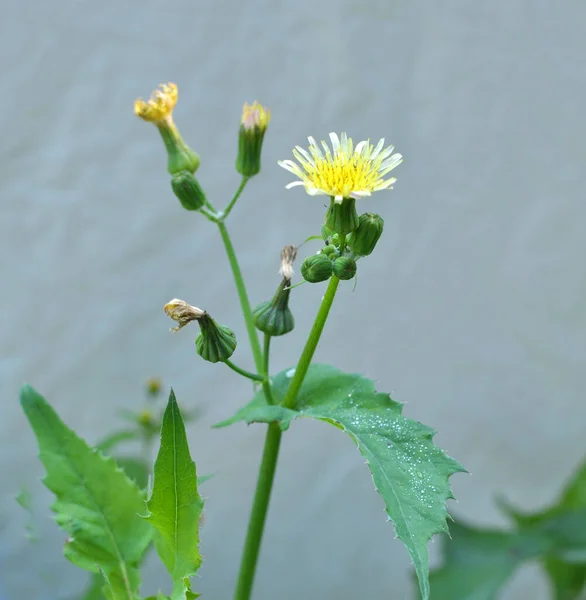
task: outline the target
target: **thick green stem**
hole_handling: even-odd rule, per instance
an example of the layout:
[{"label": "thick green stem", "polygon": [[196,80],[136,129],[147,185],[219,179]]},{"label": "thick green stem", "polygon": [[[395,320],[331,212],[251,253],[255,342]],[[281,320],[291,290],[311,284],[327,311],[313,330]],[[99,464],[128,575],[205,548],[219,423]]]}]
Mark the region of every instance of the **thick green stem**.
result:
[{"label": "thick green stem", "polygon": [[266,379],[266,376],[252,373],[238,366],[230,360],[225,360],[224,363],[235,372],[254,381],[263,383]]},{"label": "thick green stem", "polygon": [[232,242],[224,222],[220,221],[217,223],[226,251],[233,275],[243,314],[253,356],[257,372],[263,373],[263,361],[261,348],[254,322],[252,311],[244,281]]},{"label": "thick green stem", "polygon": [[299,391],[309,368],[323,330],[340,282],[336,276],[332,276],[329,283],[308,338],[294,373],[293,377],[281,405],[287,408],[293,408],[295,404]]},{"label": "thick green stem", "polygon": [[251,596],[259,553],[270,500],[282,434],[278,424],[270,423],[268,429],[256,489],[243,551],[235,595],[235,600],[249,600]]},{"label": "thick green stem", "polygon": [[[280,445],[281,432],[277,423],[270,423],[268,430],[260,470],[243,553],[235,596],[235,600],[250,600],[271,492]],[[340,280],[336,277],[332,277],[325,294],[296,369],[295,373],[284,399],[282,405],[291,408],[294,404],[314,354],[334,299]],[[270,341],[269,335],[265,339],[265,363],[268,369],[268,353]]]}]

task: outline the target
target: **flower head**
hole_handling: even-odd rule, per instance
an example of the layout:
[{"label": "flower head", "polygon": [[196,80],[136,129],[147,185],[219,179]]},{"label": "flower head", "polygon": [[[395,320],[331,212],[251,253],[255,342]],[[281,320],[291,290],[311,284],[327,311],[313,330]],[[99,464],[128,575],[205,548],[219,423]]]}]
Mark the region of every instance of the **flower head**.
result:
[{"label": "flower head", "polygon": [[251,105],[245,102],[242,112],[241,124],[244,129],[248,131],[257,128],[263,131],[267,129],[271,116],[270,110],[256,101]]},{"label": "flower head", "polygon": [[173,110],[177,102],[178,96],[178,89],[175,83],[168,83],[166,84],[161,84],[153,91],[149,100],[145,101],[141,98],[136,100],[134,106],[134,111],[136,115],[146,121],[155,123],[167,121],[171,119]]},{"label": "flower head", "polygon": [[336,203],[341,203],[346,197],[355,199],[371,195],[372,192],[391,188],[396,179],[392,178],[385,179],[385,176],[402,162],[402,157],[399,153],[393,154],[394,146],[389,146],[383,150],[384,138],[374,147],[368,140],[359,142],[354,148],[352,140],[343,132],[339,139],[337,133],[329,133],[332,149],[323,141],[321,150],[313,137],[309,137],[309,152],[299,146],[294,147],[293,154],[299,164],[291,160],[278,161],[278,164],[301,179],[286,185],[288,189],[302,184],[309,195],[327,195],[333,198]]}]

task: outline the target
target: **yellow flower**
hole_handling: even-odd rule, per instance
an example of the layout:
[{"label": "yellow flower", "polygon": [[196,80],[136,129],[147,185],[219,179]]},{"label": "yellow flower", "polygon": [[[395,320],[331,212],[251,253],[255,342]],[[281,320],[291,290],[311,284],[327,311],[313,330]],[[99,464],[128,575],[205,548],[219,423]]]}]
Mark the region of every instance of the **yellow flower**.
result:
[{"label": "yellow flower", "polygon": [[278,161],[278,164],[301,179],[286,185],[288,189],[302,184],[309,195],[329,195],[338,205],[346,198],[356,199],[367,196],[376,191],[392,188],[395,178],[385,179],[385,176],[402,162],[402,157],[399,153],[392,154],[394,147],[389,146],[383,150],[384,138],[374,147],[368,140],[359,142],[354,148],[352,140],[343,132],[339,139],[337,133],[329,133],[332,149],[322,140],[323,153],[313,137],[309,137],[309,152],[298,146],[292,151],[299,164],[291,160]]},{"label": "yellow flower", "polygon": [[271,117],[270,110],[260,104],[255,100],[252,105],[245,103],[243,107],[242,114],[241,123],[244,129],[248,131],[253,129],[258,128],[264,131],[267,129]]},{"label": "yellow flower", "polygon": [[178,87],[173,83],[161,84],[153,91],[149,100],[145,101],[140,98],[135,101],[134,108],[135,114],[146,121],[156,123],[171,120],[173,110],[177,102],[178,96]]}]

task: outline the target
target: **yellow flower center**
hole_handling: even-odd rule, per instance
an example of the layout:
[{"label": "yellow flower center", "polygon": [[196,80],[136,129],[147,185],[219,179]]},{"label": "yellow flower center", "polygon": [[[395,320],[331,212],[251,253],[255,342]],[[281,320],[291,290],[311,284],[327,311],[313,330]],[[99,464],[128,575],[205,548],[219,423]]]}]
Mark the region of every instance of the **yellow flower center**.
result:
[{"label": "yellow flower center", "polygon": [[178,87],[173,83],[161,84],[153,91],[149,100],[145,101],[140,98],[135,101],[134,110],[136,115],[146,121],[156,123],[170,120],[178,98]]},{"label": "yellow flower center", "polygon": [[334,157],[328,156],[321,159],[314,157],[315,167],[310,164],[305,164],[304,167],[307,173],[307,177],[312,186],[322,190],[331,196],[350,197],[351,193],[357,191],[374,191],[383,181],[378,169],[380,162],[354,154],[349,157],[340,149]]}]

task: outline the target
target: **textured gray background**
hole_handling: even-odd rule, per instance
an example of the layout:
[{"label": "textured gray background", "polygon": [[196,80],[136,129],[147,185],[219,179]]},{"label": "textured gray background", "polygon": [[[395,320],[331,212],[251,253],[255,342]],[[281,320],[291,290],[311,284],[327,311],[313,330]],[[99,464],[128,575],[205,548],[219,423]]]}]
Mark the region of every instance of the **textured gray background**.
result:
[{"label": "textured gray background", "polygon": [[[163,149],[155,129],[132,116],[132,102],[159,82],[171,80],[181,85],[177,120],[185,137],[202,155],[201,179],[212,199],[222,205],[239,181],[232,167],[241,102],[259,99],[274,111],[265,146],[263,170],[236,208],[230,225],[254,302],[266,299],[276,286],[279,248],[319,232],[324,201],[282,188],[292,178],[275,165],[309,134],[324,139],[330,131],[348,131],[355,139],[387,137],[405,157],[394,192],[380,193],[359,207],[383,213],[388,227],[374,257],[361,263],[358,286],[344,285],[316,358],[377,378],[380,388],[406,404],[405,413],[438,429],[437,442],[467,466],[472,475],[454,477],[454,514],[485,524],[502,523],[493,503],[496,493],[531,508],[550,500],[585,452],[585,313],[584,96],[586,85],[583,1],[408,1],[188,2],[10,2],[3,7],[0,61],[2,77],[0,354],[1,402],[0,586],[9,600],[52,600],[80,589],[83,576],[60,556],[63,536],[50,521],[49,494],[42,491],[35,442],[16,401],[19,384],[28,380],[46,395],[70,425],[92,442],[117,423],[116,407],[136,408],[144,379],[159,374],[185,405],[203,407],[205,416],[190,428],[190,441],[201,472],[217,474],[204,488],[208,499],[202,546],[206,558],[197,587],[212,599],[231,598],[263,437],[262,426],[211,431],[209,425],[230,414],[250,393],[250,386],[218,367],[194,359],[192,329],[172,337],[161,305],[175,295],[205,307],[234,328],[242,342],[238,362],[250,364],[227,264],[215,229],[202,219],[188,218],[170,193]],[[256,586],[256,600],[410,598],[409,558],[385,519],[382,503],[351,441],[317,422],[296,423],[285,439]],[[275,370],[295,362],[322,292],[321,286],[303,286],[294,292],[295,333],[275,343]],[[22,535],[27,518],[12,498],[22,484],[33,491],[42,540],[31,545]],[[527,567],[515,579],[503,599],[547,598],[538,568]],[[144,585],[150,593],[167,580],[154,560]]]}]

